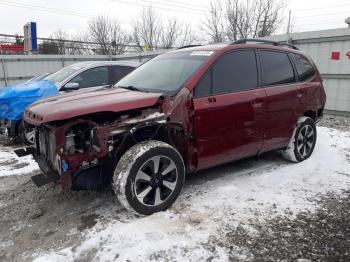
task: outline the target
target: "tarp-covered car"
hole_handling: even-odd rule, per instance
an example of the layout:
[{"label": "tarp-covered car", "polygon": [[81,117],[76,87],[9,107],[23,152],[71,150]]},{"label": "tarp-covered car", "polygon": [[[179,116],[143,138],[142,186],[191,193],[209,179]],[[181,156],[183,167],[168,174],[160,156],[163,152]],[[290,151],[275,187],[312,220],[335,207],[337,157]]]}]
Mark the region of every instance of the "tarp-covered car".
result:
[{"label": "tarp-covered car", "polygon": [[22,120],[24,110],[31,104],[39,100],[56,95],[73,91],[86,92],[94,91],[100,89],[110,87],[126,75],[137,67],[141,63],[129,61],[108,61],[104,62],[83,62],[74,64],[66,67],[52,74],[49,74],[42,79],[30,81],[5,87],[0,89],[0,119],[2,123],[2,130],[7,132],[10,138],[20,142],[33,143],[35,138],[32,129],[26,127]]}]

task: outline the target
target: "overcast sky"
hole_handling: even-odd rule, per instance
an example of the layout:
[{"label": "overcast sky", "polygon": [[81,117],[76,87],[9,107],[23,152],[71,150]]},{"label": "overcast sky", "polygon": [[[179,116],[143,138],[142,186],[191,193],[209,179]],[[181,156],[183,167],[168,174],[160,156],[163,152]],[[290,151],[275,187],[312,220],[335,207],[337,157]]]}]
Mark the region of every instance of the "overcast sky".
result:
[{"label": "overcast sky", "polygon": [[[23,34],[23,26],[26,22],[33,21],[37,22],[38,32],[38,36],[44,37],[48,36],[55,31],[61,29],[73,34],[81,32],[87,22],[92,16],[102,14],[117,18],[126,26],[137,17],[143,6],[151,5],[161,14],[166,17],[176,17],[191,24],[195,28],[199,26],[203,17],[207,14],[206,7],[208,7],[211,0],[142,0],[45,0],[0,0],[0,33],[11,34]],[[289,0],[287,10],[291,9],[294,19],[294,31],[306,31],[333,28],[345,27],[344,19],[350,15],[350,0]],[[47,10],[45,11],[40,11],[36,9]],[[70,14],[62,14],[68,12],[69,10]]]}]

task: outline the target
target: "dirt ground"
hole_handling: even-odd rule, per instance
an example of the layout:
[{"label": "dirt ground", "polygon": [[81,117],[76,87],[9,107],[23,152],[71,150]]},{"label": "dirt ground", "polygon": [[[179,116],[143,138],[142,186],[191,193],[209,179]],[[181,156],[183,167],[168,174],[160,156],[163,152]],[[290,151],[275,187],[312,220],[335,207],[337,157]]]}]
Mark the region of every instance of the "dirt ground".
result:
[{"label": "dirt ground", "polygon": [[[59,187],[52,184],[37,189],[30,179],[31,174],[0,177],[0,261],[28,261],[40,253],[65,247],[78,245],[82,240],[83,234],[98,223],[107,223],[112,220],[124,223],[130,219],[137,220],[137,216],[130,214],[121,208],[110,188],[100,192],[85,191],[66,193],[62,192]],[[243,224],[234,228],[229,224],[223,224],[218,234],[210,236],[208,241],[203,244],[207,250],[214,250],[220,248],[228,249],[229,260],[277,260],[294,261],[298,259],[306,259],[326,261],[348,261],[350,249],[350,191],[346,191],[341,196],[330,193],[314,200],[316,211],[312,212],[307,211],[289,216],[279,216],[262,223],[258,221],[249,222],[250,227],[255,233],[251,234]],[[328,116],[318,125],[330,127],[344,131],[350,131],[350,119]],[[187,188],[201,184],[203,180],[190,176],[186,184]],[[163,261],[167,255],[160,253],[155,253],[148,259]],[[89,253],[74,261],[90,261]],[[206,171],[203,178],[216,179],[209,175],[214,171]],[[251,160],[242,160],[237,165],[251,164]],[[8,165],[8,162],[0,162],[0,166]],[[101,210],[108,210],[105,215],[101,215]],[[208,261],[215,260],[214,256],[208,257]],[[273,153],[266,158],[275,158]],[[169,261],[174,260],[169,256]]]}]

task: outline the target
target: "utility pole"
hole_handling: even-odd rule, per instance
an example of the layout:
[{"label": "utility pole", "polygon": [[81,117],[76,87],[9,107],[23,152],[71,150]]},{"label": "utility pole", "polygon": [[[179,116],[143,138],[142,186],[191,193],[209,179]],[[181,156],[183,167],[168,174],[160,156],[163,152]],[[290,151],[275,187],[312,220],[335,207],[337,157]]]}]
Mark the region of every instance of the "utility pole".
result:
[{"label": "utility pole", "polygon": [[2,66],[4,79],[5,86],[9,85],[8,84],[6,74],[5,64],[3,54],[2,50],[3,52],[1,45],[0,47],[0,53]]},{"label": "utility pole", "polygon": [[291,39],[292,41],[291,36],[291,10],[289,10],[288,22],[287,27],[287,33],[286,31],[287,37],[287,43],[291,43]]}]

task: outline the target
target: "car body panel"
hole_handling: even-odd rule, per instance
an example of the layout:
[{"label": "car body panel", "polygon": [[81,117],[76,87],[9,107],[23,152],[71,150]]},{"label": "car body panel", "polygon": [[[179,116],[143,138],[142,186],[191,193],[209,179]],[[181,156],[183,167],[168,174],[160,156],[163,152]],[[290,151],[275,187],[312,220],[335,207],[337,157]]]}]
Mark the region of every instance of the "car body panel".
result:
[{"label": "car body panel", "polygon": [[[112,88],[114,89],[101,90],[99,91],[82,93],[71,96],[67,95],[63,96],[58,96],[40,101],[28,107],[25,114],[27,116],[26,121],[31,124],[38,125],[47,122],[63,120],[69,118],[73,118],[78,116],[101,112],[118,112],[138,108],[153,106],[158,101],[162,94],[158,93],[144,93],[132,91],[121,88]],[[34,118],[29,118],[33,115],[37,116]]]},{"label": "car body panel", "polygon": [[253,89],[255,90],[217,95],[203,98],[194,98],[195,122],[195,134],[198,153],[198,169],[201,169],[257,154],[261,148],[263,143],[263,131],[264,123],[262,102],[266,95],[264,89]]}]

